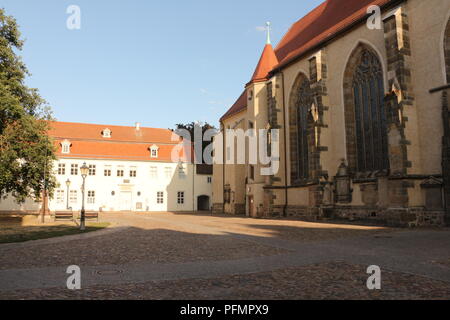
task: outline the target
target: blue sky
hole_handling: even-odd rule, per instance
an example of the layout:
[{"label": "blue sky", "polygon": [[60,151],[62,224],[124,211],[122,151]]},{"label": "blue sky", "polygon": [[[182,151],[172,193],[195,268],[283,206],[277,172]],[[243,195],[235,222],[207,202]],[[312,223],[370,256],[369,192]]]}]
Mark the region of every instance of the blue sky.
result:
[{"label": "blue sky", "polygon": [[[286,0],[282,1],[254,0],[237,1],[197,0],[174,1],[138,0],[117,1],[109,0],[38,0],[2,0],[0,6],[16,18],[26,42],[21,55],[33,75],[27,81],[29,86],[39,88],[41,95],[51,104],[56,120],[65,121],[120,125],[132,125],[136,122],[141,122],[143,126],[166,128],[173,128],[175,124],[201,120],[217,125],[219,119],[239,96],[245,83],[250,79],[265,43],[265,33],[261,29],[267,20],[272,22],[272,41],[275,45],[293,23],[322,2],[322,0]],[[69,30],[66,26],[67,15],[66,10],[69,5],[78,5],[81,10],[81,30]]]}]

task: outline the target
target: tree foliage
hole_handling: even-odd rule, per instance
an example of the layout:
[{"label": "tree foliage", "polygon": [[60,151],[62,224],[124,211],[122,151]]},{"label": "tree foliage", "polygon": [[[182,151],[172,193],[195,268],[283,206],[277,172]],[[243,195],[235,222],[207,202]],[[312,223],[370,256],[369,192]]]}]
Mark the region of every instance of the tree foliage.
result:
[{"label": "tree foliage", "polygon": [[22,50],[23,44],[17,23],[13,17],[6,15],[4,10],[0,8],[0,197],[10,194],[20,203],[30,196],[39,199],[45,188],[51,195],[56,183],[52,174],[53,160],[55,159],[53,143],[47,134],[48,128],[48,121],[51,117],[50,109],[47,104],[40,96],[37,89],[29,88],[25,85],[25,80],[30,74],[21,58],[16,52]]},{"label": "tree foliage", "polygon": [[[201,163],[205,162],[202,156],[205,149],[210,143],[211,145],[211,141],[203,141],[203,137],[206,131],[211,130],[216,130],[216,128],[208,123],[207,122],[203,123],[199,122],[190,122],[192,123],[184,124],[178,124],[177,123],[175,132],[177,132],[177,130],[187,130],[189,133],[191,138],[191,142],[194,148],[197,144],[201,144],[202,148],[201,147],[202,153],[201,155],[197,155],[199,159],[203,159]],[[195,141],[195,134],[196,128],[198,132],[200,132],[199,128],[200,129],[202,134],[199,141]]]}]

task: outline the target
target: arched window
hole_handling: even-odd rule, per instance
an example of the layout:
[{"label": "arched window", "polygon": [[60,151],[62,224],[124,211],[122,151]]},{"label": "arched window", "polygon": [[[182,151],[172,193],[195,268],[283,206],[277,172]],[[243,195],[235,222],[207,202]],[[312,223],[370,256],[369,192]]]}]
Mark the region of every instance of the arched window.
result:
[{"label": "arched window", "polygon": [[389,169],[388,147],[387,134],[386,115],[384,101],[384,90],[383,71],[380,61],[374,52],[364,46],[360,46],[354,52],[348,64],[344,81],[347,148],[349,166],[353,172],[360,173],[373,173]]},{"label": "arched window", "polygon": [[290,137],[291,159],[291,180],[292,184],[301,184],[306,182],[312,178],[310,173],[313,166],[314,157],[311,154],[313,150],[315,141],[314,134],[314,122],[311,113],[311,108],[313,104],[313,96],[310,86],[310,82],[306,76],[300,74],[294,85],[291,95],[290,112]]}]

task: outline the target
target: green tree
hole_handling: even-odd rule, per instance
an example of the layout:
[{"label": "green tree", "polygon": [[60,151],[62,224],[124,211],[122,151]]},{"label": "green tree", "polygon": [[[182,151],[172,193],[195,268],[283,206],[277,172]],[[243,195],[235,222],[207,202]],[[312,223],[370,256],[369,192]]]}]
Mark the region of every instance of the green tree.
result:
[{"label": "green tree", "polygon": [[13,17],[6,15],[4,10],[0,8],[0,198],[10,194],[21,204],[29,195],[39,200],[45,189],[51,195],[56,185],[56,181],[52,173],[53,161],[55,159],[53,141],[47,136],[48,126],[48,120],[51,120],[51,112],[47,104],[40,96],[37,89],[28,88],[25,84],[26,77],[30,75],[20,56],[15,53],[22,50],[23,44],[17,23]]}]

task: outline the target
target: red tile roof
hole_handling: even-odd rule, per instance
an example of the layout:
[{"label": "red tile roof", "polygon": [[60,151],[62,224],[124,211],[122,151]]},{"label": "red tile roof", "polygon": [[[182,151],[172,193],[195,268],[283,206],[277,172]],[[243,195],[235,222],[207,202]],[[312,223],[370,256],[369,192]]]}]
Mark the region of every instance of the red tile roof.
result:
[{"label": "red tile roof", "polygon": [[[63,158],[98,159],[141,161],[171,162],[171,156],[173,148],[178,145],[179,141],[172,141],[172,131],[167,129],[143,128],[142,126],[139,131],[134,127],[89,124],[79,123],[57,122],[51,122],[50,125],[49,135],[54,139],[54,143],[57,148],[56,157]],[[70,154],[63,154],[61,144],[65,139],[71,142]],[[158,146],[158,158],[151,158],[149,148],[154,145]],[[111,130],[111,138],[103,138],[102,131],[106,129]],[[186,152],[181,152],[183,158]]]},{"label": "red tile roof", "polygon": [[305,53],[323,42],[332,38],[341,31],[363,18],[367,15],[367,8],[372,5],[377,5],[381,7],[394,0],[327,0],[297,22],[293,24],[289,30],[277,46],[275,51],[280,63],[277,68],[283,67],[289,62]]},{"label": "red tile roof", "polygon": [[[178,143],[171,140],[172,135],[172,131],[168,129],[161,129],[140,127],[137,131],[135,127],[108,125],[104,125],[80,123],[60,122],[51,122],[49,134],[53,137],[60,137],[70,139],[98,140],[107,141],[135,142],[150,143],[159,143],[174,144]],[[111,130],[111,138],[102,138],[102,132],[106,129]]]},{"label": "red tile roof", "polygon": [[225,120],[225,119],[230,117],[240,112],[245,109],[246,109],[247,105],[247,97],[246,90],[244,90],[244,91],[241,95],[233,105],[227,112],[220,120],[221,121]]},{"label": "red tile roof", "polygon": [[[331,39],[344,30],[365,17],[367,14],[367,8],[372,5],[377,5],[381,7],[397,0],[327,0],[291,26],[289,30],[282,39],[275,49],[275,54],[279,63],[270,70],[277,69],[281,69],[294,60],[300,57],[316,47]],[[221,121],[225,120],[229,116],[245,109],[246,106],[239,99],[221,119]]]},{"label": "red tile roof", "polygon": [[257,66],[250,82],[251,83],[263,81],[267,81],[269,72],[278,64],[278,60],[276,55],[271,44],[266,44],[264,48],[263,52]]}]

